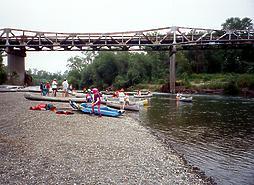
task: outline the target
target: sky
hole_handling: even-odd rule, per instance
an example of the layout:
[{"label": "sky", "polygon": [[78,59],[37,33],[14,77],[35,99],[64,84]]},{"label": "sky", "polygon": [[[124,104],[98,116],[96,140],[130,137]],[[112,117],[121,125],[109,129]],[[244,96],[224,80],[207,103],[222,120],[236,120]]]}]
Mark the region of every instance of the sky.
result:
[{"label": "sky", "polygon": [[[13,28],[40,31],[65,32],[78,32],[82,33],[93,32],[107,32],[128,31],[148,29],[173,26],[178,26],[202,28],[220,29],[222,24],[227,18],[234,17],[239,17],[241,18],[248,17],[254,20],[254,0],[70,0],[1,0],[0,23],[0,28]],[[39,70],[43,70],[54,73],[67,70],[67,60],[71,57],[82,54],[76,51],[66,52],[50,52],[27,52],[27,55],[25,64],[26,70],[35,68]],[[4,57],[5,64],[7,59]]]}]

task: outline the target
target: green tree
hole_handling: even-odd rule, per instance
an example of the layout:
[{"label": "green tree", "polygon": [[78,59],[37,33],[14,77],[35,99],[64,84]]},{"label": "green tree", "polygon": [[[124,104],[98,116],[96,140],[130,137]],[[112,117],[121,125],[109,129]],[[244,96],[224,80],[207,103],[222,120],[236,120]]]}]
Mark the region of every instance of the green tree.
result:
[{"label": "green tree", "polygon": [[95,52],[88,51],[86,52],[82,52],[82,56],[78,56],[72,57],[67,60],[67,66],[69,70],[67,77],[67,78],[69,82],[74,88],[79,89],[87,83],[81,78],[86,77],[83,75],[85,70],[86,71],[89,64],[91,64],[96,54]]},{"label": "green tree", "polygon": [[230,30],[241,30],[252,29],[253,27],[252,19],[251,19],[247,17],[241,19],[238,17],[231,17],[226,20],[226,22],[221,25],[223,29]]},{"label": "green tree", "polygon": [[100,88],[105,88],[103,87],[108,86],[112,85],[113,82],[118,74],[118,66],[117,66],[115,54],[112,52],[100,52],[98,56],[96,57],[95,58],[93,65],[94,65],[95,79],[95,85],[99,87]]},{"label": "green tree", "polygon": [[0,52],[0,84],[2,84],[6,82],[7,80],[7,75],[6,68],[3,63],[2,52]]},{"label": "green tree", "polygon": [[[224,53],[224,58],[222,66],[224,72],[230,72],[243,73],[251,69],[249,65],[246,63],[253,63],[253,48],[248,48],[244,49],[234,49],[226,50]],[[224,29],[237,30],[241,30],[252,29],[253,27],[252,19],[246,17],[242,19],[238,17],[232,17],[228,19],[227,19],[225,23],[222,24],[222,28]]]}]

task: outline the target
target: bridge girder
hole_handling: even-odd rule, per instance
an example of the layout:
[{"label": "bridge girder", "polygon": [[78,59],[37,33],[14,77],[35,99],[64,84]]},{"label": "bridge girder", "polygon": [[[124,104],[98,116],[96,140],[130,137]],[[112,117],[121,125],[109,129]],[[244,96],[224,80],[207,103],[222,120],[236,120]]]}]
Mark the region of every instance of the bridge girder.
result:
[{"label": "bridge girder", "polygon": [[226,46],[234,48],[248,45],[254,47],[254,30],[220,30],[196,28],[176,27],[165,27],[167,28],[162,28],[147,30],[123,32],[101,33],[68,33],[46,32],[42,32],[8,28],[0,29],[0,51],[4,51],[6,48],[10,47],[18,49],[24,48],[28,51],[62,51],[66,50],[73,51],[124,51],[128,50],[132,51],[157,50],[169,50],[173,45],[181,49],[191,49],[197,47],[204,48],[222,48]]}]

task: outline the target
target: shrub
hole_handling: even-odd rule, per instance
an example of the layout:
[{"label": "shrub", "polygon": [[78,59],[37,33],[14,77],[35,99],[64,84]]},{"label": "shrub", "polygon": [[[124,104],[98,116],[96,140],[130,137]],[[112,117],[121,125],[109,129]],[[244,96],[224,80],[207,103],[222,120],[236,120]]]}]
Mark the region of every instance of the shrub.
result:
[{"label": "shrub", "polygon": [[238,85],[237,87],[236,81],[232,80],[224,86],[224,91],[223,91],[225,95],[238,95],[240,91]]},{"label": "shrub", "polygon": [[239,77],[237,81],[237,83],[240,88],[244,88],[246,87],[250,88],[254,87],[254,75],[248,74],[244,74],[240,76]]},{"label": "shrub", "polygon": [[2,84],[6,82],[7,80],[7,73],[3,70],[0,69],[0,84]]}]

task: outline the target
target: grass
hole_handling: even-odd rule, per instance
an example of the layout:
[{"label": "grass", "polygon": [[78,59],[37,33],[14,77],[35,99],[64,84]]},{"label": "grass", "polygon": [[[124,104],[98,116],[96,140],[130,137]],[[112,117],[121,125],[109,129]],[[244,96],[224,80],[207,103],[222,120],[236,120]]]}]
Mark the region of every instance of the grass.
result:
[{"label": "grass", "polygon": [[189,77],[184,76],[184,78],[179,77],[179,81],[180,81],[182,85],[187,86],[191,88],[201,88],[220,89],[225,88],[226,85],[232,81],[234,81],[236,84],[238,88],[248,88],[253,89],[254,87],[254,74],[240,74],[228,73],[226,74],[194,74],[187,76]]}]

